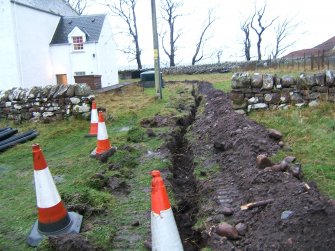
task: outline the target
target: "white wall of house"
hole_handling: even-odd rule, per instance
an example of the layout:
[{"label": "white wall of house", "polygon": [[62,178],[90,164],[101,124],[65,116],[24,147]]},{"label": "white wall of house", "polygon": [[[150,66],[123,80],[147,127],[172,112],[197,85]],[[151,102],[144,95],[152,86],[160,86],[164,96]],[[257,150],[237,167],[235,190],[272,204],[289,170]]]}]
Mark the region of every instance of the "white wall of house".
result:
[{"label": "white wall of house", "polygon": [[100,75],[99,72],[97,60],[95,56],[97,54],[96,43],[84,43],[84,50],[80,51],[73,51],[73,44],[61,44],[51,45],[51,53],[53,69],[53,79],[56,84],[56,75],[61,74],[66,74],[67,76],[68,84],[74,84],[74,77],[76,72],[85,72],[85,75]]},{"label": "white wall of house", "polygon": [[10,1],[2,0],[0,2],[0,42],[1,40],[0,53],[1,58],[0,61],[0,90],[6,90],[18,85],[19,81],[18,70],[18,57],[16,53],[16,49],[17,45],[16,43],[14,30],[15,30],[14,24],[14,20],[12,14],[13,12]]},{"label": "white wall of house", "polygon": [[59,16],[39,11],[19,5],[12,5],[14,16],[15,30],[17,42],[18,43],[17,50],[19,57],[19,71],[20,81],[19,85],[23,87],[42,86],[50,84],[56,84],[53,82],[52,67],[50,56],[50,49],[49,44],[57,27],[60,18]]},{"label": "white wall of house", "polygon": [[102,29],[99,40],[98,49],[97,59],[99,63],[98,67],[99,71],[102,76],[102,87],[113,85],[118,83],[118,73],[116,53],[116,47],[115,42],[113,38],[112,29],[108,17],[106,17]]}]

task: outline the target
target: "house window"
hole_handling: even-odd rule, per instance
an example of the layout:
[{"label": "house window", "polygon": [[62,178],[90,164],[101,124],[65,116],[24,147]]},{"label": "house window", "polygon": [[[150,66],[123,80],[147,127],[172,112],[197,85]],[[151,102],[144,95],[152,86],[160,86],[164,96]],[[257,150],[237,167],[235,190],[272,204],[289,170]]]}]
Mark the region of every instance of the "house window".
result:
[{"label": "house window", "polygon": [[73,41],[73,46],[74,50],[82,50],[84,49],[83,42],[83,37],[81,36],[74,36],[76,37],[72,37]]},{"label": "house window", "polygon": [[75,72],[75,76],[82,76],[86,75],[85,71],[81,71],[79,72]]}]

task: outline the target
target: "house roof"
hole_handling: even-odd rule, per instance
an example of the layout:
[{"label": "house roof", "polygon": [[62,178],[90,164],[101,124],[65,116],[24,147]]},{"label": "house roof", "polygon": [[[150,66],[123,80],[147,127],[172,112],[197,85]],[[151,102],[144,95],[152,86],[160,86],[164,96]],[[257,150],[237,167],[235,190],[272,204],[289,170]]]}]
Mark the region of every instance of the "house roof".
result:
[{"label": "house roof", "polygon": [[51,44],[61,44],[68,43],[68,35],[76,26],[86,34],[86,42],[95,42],[99,40],[100,35],[102,28],[106,15],[82,15],[84,16],[68,17],[63,17],[61,18],[56,30],[52,39]]},{"label": "house roof", "polygon": [[310,57],[313,53],[313,55],[318,55],[318,53],[322,53],[322,51],[328,52],[334,49],[335,47],[335,36],[326,41],[312,48],[294,51],[290,53],[283,57],[284,58],[301,58],[305,56],[306,56]]},{"label": "house roof", "polygon": [[61,16],[73,16],[78,15],[78,13],[72,9],[70,5],[68,4],[63,0],[9,0],[13,3],[28,7],[34,9],[54,14]]}]

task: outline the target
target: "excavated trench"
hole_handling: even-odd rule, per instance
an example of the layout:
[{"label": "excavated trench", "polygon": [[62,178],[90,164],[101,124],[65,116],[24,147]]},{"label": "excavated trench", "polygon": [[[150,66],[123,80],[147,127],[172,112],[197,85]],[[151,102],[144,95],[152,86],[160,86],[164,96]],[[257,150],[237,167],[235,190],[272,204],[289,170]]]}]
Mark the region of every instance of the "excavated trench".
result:
[{"label": "excavated trench", "polygon": [[201,233],[192,229],[196,221],[196,216],[198,212],[197,189],[197,184],[193,173],[194,169],[194,155],[189,143],[185,136],[188,128],[195,120],[196,113],[202,97],[197,95],[193,89],[192,94],[194,98],[194,105],[191,106],[190,113],[186,116],[178,120],[176,124],[176,127],[171,134],[171,139],[167,145],[172,157],[172,167],[169,169],[172,174],[171,182],[175,196],[176,204],[176,208],[174,208],[174,214],[181,238],[183,240],[184,250],[200,250],[202,244]]}]

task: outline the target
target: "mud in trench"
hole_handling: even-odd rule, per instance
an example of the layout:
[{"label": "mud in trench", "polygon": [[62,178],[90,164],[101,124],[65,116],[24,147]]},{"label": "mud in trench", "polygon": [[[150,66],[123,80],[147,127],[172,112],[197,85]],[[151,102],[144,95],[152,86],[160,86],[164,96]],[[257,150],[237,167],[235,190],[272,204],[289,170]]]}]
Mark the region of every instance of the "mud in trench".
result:
[{"label": "mud in trench", "polygon": [[176,206],[174,209],[174,214],[181,238],[183,242],[184,250],[200,250],[201,244],[201,233],[192,229],[196,221],[196,216],[198,212],[197,191],[197,187],[196,180],[193,173],[194,171],[194,158],[193,153],[188,141],[185,137],[188,127],[194,122],[196,114],[201,98],[196,95],[194,91],[192,93],[195,101],[193,106],[191,106],[189,114],[177,121],[177,125],[171,135],[170,141],[168,142],[167,146],[171,154],[172,162],[172,167],[169,169],[172,174],[172,178],[169,180],[172,184],[176,202]]}]

